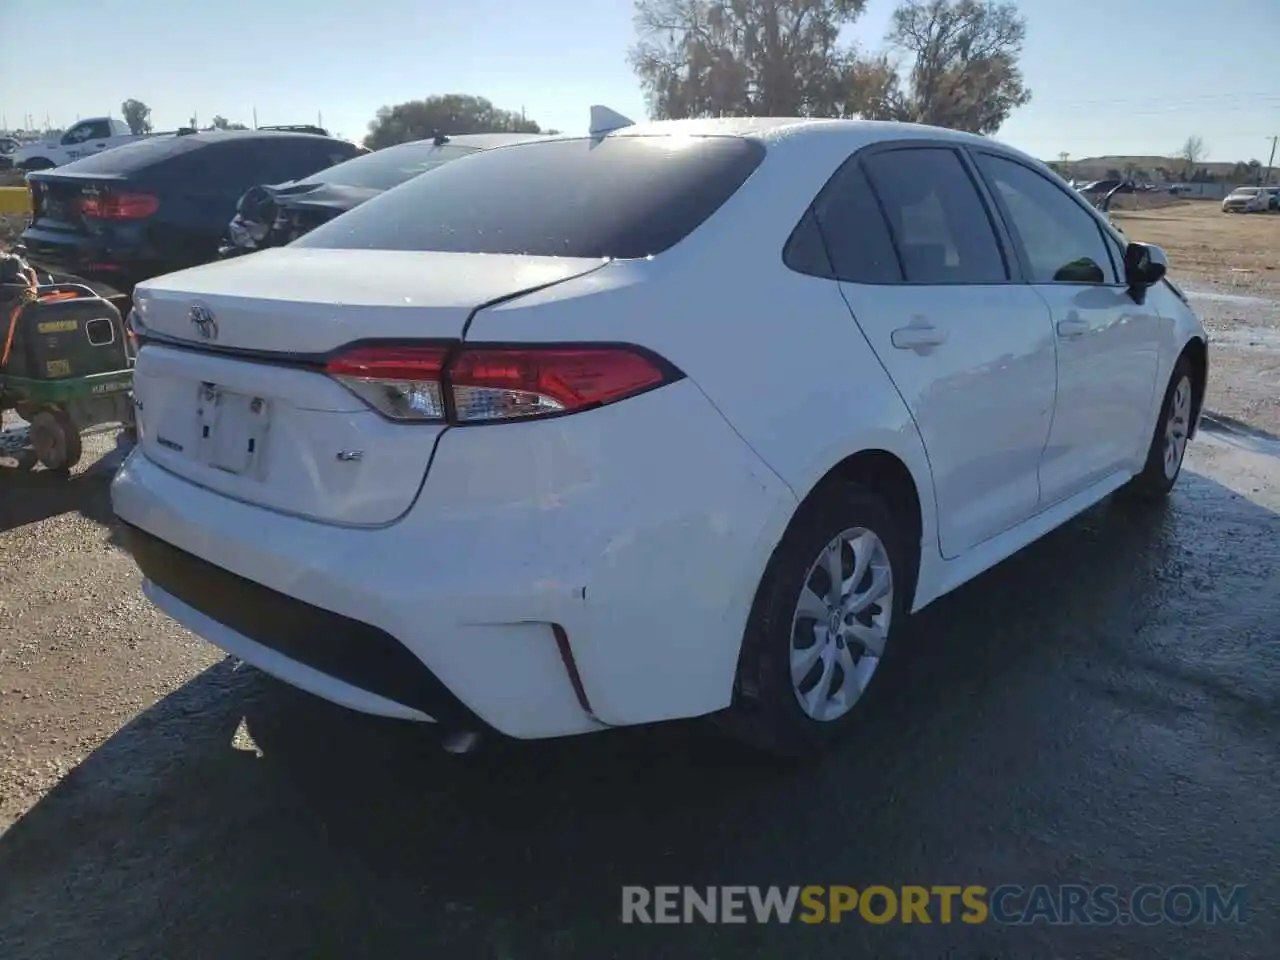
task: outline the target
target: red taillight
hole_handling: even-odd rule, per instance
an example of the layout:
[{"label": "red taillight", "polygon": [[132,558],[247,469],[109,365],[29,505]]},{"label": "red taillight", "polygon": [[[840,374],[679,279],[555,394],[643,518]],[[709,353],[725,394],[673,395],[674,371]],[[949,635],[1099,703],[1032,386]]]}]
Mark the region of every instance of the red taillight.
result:
[{"label": "red taillight", "polygon": [[445,416],[442,379],[448,348],[433,346],[411,347],[356,347],[326,363],[326,371],[372,407],[390,418],[409,421],[442,421]]},{"label": "red taillight", "polygon": [[458,422],[487,421],[572,412],[618,400],[661,384],[668,379],[666,372],[648,357],[627,348],[530,347],[524,348],[479,348],[462,350],[449,366],[448,375]]},{"label": "red taillight", "polygon": [[441,346],[407,347],[359,347],[342,354],[327,364],[325,370],[384,415],[397,420],[469,423],[504,421],[570,413],[620,400],[676,379],[680,374],[646,352],[630,347],[541,346],[463,347],[453,349]]},{"label": "red taillight", "polygon": [[159,209],[159,199],[153,195],[141,193],[104,193],[82,197],[79,202],[79,209],[82,216],[86,218],[108,220],[122,220],[141,219],[151,216]]}]

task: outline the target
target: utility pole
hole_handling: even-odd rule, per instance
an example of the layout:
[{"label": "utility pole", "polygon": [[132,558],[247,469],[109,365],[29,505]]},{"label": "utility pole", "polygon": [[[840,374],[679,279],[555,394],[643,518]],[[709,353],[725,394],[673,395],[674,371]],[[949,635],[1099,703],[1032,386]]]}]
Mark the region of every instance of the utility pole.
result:
[{"label": "utility pole", "polygon": [[256,106],[252,108],[253,120],[253,126],[254,130],[258,130],[258,119],[257,117]]},{"label": "utility pole", "polygon": [[1264,185],[1269,185],[1272,168],[1277,146],[1277,142],[1280,138],[1277,136],[1273,136],[1270,156],[1268,162],[1264,179]]}]

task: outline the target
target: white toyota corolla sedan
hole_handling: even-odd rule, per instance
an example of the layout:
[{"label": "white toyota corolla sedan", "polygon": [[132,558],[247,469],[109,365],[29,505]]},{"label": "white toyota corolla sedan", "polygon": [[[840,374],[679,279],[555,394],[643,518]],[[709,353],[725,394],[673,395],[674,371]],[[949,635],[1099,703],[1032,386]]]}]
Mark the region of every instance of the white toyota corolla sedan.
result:
[{"label": "white toyota corolla sedan", "polygon": [[1208,337],[1153,246],[1129,242],[1042,163],[987,139],[913,124],[756,118],[634,124],[499,148],[459,160],[383,194],[286,247],[151,279],[135,291],[137,446],[113,483],[113,502],[153,603],[196,634],[280,679],[357,711],[441,724],[448,730],[544,738],[704,714],[766,749],[798,754],[825,745],[857,721],[859,699],[892,649],[902,620],[1114,492],[1158,499],[1174,485],[1206,391]]}]

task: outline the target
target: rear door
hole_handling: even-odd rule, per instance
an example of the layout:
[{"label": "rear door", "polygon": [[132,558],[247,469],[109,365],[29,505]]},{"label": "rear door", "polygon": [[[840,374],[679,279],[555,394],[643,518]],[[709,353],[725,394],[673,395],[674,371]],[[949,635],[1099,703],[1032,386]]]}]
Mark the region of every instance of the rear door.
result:
[{"label": "rear door", "polygon": [[1037,470],[1052,419],[1056,378],[1052,329],[1046,304],[1019,279],[962,154],[946,145],[918,144],[862,151],[845,165],[821,195],[815,209],[849,308],[915,419],[931,464],[939,521],[940,550],[945,557],[953,558],[1035,514],[1040,498]]},{"label": "rear door", "polygon": [[1153,307],[1137,303],[1130,293],[1097,218],[1071,193],[1037,170],[1003,153],[976,151],[975,158],[1008,227],[1028,279],[1052,312],[1057,343],[1058,397],[1053,425],[1039,473],[1046,506],[1071,496],[1118,471],[1129,469],[1148,447],[1152,426],[1150,414],[1158,364],[1159,315]]}]

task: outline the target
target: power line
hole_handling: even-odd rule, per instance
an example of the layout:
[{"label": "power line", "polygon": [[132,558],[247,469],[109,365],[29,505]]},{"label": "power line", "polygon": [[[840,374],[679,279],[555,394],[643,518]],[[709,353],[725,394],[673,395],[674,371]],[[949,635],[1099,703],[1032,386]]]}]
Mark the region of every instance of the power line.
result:
[{"label": "power line", "polygon": [[1189,105],[1193,104],[1258,99],[1271,101],[1280,99],[1280,91],[1273,90],[1256,93],[1234,93],[1173,97],[1154,95],[1135,98],[1125,98],[1111,97],[1092,99],[1065,98],[1057,101],[1037,98],[1043,103],[1066,105],[1106,105],[1110,104],[1123,105],[1156,103],[1174,105]]},{"label": "power line", "polygon": [[[1112,111],[1104,110],[1094,107],[1057,105],[1049,103],[1037,103],[1033,98],[1032,105],[1039,108],[1043,111],[1061,115],[1081,115],[1113,117],[1118,114],[1125,117],[1136,116],[1149,116],[1185,113],[1193,109],[1190,105],[1167,104],[1159,107],[1120,107]],[[1245,112],[1280,110],[1280,99],[1275,102],[1258,106],[1238,103],[1218,105],[1198,105],[1199,109],[1216,116],[1222,114],[1237,114]]]}]

